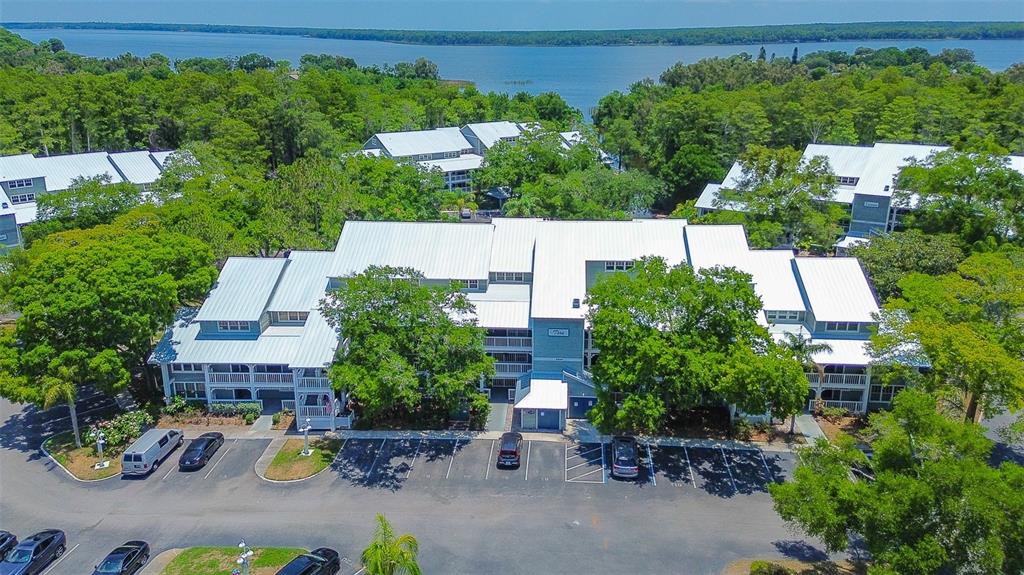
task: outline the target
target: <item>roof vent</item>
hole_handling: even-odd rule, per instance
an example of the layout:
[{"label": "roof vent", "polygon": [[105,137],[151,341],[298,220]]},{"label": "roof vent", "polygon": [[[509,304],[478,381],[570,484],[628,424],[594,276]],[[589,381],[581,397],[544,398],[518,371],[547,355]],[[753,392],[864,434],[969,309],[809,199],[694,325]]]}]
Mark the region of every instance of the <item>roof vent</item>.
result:
[{"label": "roof vent", "polygon": [[884,187],[884,191],[886,192],[890,191],[890,187],[891,186],[887,185]]},{"label": "roof vent", "polygon": [[3,202],[2,204],[2,208],[4,209],[7,209],[9,206],[7,202]]},{"label": "roof vent", "polygon": [[572,305],[573,309],[579,309],[580,307],[580,299],[575,297],[572,301]]}]

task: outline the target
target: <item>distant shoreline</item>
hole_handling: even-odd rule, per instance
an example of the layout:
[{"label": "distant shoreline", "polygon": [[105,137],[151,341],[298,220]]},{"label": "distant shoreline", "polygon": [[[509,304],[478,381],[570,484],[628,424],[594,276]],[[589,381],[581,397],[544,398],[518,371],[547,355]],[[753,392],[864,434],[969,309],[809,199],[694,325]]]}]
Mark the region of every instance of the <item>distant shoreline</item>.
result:
[{"label": "distant shoreline", "polygon": [[26,29],[73,29],[254,34],[384,42],[421,45],[476,46],[653,46],[765,44],[869,40],[969,40],[1024,39],[1024,22],[877,22],[697,28],[612,30],[514,31],[450,31],[353,29],[158,23],[72,22],[7,22],[0,25],[11,30]]}]

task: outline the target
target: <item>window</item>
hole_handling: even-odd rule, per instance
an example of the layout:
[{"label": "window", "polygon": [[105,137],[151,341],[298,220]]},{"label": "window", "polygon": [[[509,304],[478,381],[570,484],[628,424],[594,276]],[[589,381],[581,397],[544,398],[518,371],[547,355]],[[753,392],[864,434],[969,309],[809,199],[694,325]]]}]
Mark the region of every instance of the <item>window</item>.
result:
[{"label": "window", "polygon": [[532,274],[528,272],[492,272],[490,275],[492,282],[499,283],[530,283],[532,279]]},{"label": "window", "polygon": [[205,386],[204,382],[175,382],[174,385],[175,395],[181,396],[187,399],[198,399],[206,397]]},{"label": "window", "polygon": [[7,185],[8,189],[16,189],[33,187],[33,179],[19,179],[17,180],[12,180],[7,182],[8,186]]},{"label": "window", "polygon": [[171,372],[202,372],[203,370],[201,364],[185,363],[175,363],[170,365]]},{"label": "window", "polygon": [[308,317],[308,312],[288,311],[284,311],[280,312],[274,312],[274,322],[281,322],[304,323]]},{"label": "window", "polygon": [[870,201],[863,201],[863,206],[867,208],[878,208],[880,204],[878,203],[880,202]]},{"label": "window", "polygon": [[878,403],[890,403],[895,395],[904,389],[904,386],[900,385],[883,385],[875,384],[870,386],[869,402]]},{"label": "window", "polygon": [[218,321],[218,330],[223,332],[228,331],[249,331],[249,321]]},{"label": "window", "polygon": [[452,280],[452,284],[460,289],[477,290],[481,289],[482,285],[481,280],[475,279],[468,279],[466,280]]},{"label": "window", "polygon": [[838,176],[836,179],[838,184],[844,186],[856,186],[859,181],[859,177],[842,176]]},{"label": "window", "polygon": [[860,324],[856,322],[825,322],[825,331],[856,332],[860,330]]},{"label": "window", "polygon": [[605,261],[605,272],[618,271],[622,271],[631,270],[633,267],[633,261]]},{"label": "window", "polygon": [[166,445],[168,443],[169,439],[167,435],[162,436],[158,441],[159,446],[162,447]]},{"label": "window", "polygon": [[782,311],[776,310],[766,310],[765,312],[766,318],[768,322],[782,322],[801,321],[801,312],[797,311],[790,311],[786,310]]},{"label": "window", "polygon": [[518,353],[499,352],[490,354],[497,362],[518,363],[532,363],[532,354],[528,353]]},{"label": "window", "polygon": [[24,194],[14,194],[10,196],[12,203],[17,204],[25,203],[35,201],[36,198],[34,193],[26,193]]}]

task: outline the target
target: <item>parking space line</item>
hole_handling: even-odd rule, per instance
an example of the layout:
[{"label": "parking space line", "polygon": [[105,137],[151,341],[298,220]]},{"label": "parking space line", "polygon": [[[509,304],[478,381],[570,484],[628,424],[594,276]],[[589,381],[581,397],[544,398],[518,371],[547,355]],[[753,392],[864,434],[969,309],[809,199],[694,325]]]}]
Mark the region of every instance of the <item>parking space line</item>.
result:
[{"label": "parking space line", "polygon": [[338,452],[332,462],[333,463],[337,462],[341,457],[341,455],[347,442],[348,438],[344,438],[342,445],[339,448]]},{"label": "parking space line", "polygon": [[47,569],[41,572],[40,575],[45,575],[49,573],[55,567],[59,564],[68,556],[78,548],[81,544],[77,544],[68,550],[59,558],[54,562],[49,565]]},{"label": "parking space line", "polygon": [[524,480],[528,480],[529,472],[530,454],[532,446],[532,441],[528,441],[528,448],[526,462],[525,475]]},{"label": "parking space line", "polygon": [[165,474],[161,480],[166,480],[169,476],[175,470],[175,466],[171,466],[167,473]]},{"label": "parking space line", "polygon": [[586,451],[581,453],[576,454],[573,456],[577,456],[582,457],[588,455],[588,454],[603,448],[605,444],[601,444],[601,446]]},{"label": "parking space line", "polygon": [[221,457],[217,460],[204,477],[203,479],[207,479],[212,473],[216,467],[224,458],[233,446],[237,444],[238,439],[235,439],[231,446],[230,446],[222,453]]},{"label": "parking space line", "polygon": [[413,469],[421,447],[423,442],[422,438],[418,443],[412,462],[411,462],[408,471],[407,469],[406,479],[408,479]]},{"label": "parking space line", "polygon": [[686,457],[688,474],[691,480],[693,487],[697,488],[691,465],[687,447],[684,444],[684,453]]},{"label": "parking space line", "polygon": [[605,481],[587,480],[580,479],[582,478],[599,471],[603,471],[603,468],[599,469],[595,469],[591,471],[584,473],[566,481],[567,482],[584,483],[599,484],[603,484]]},{"label": "parking space line", "polygon": [[571,467],[566,467],[566,471],[575,469],[582,466],[588,465],[592,465],[593,461],[586,460],[582,463],[578,464]]},{"label": "parking space line", "polygon": [[445,478],[448,479],[450,474],[458,446],[460,440],[456,438],[453,448],[448,470],[446,474]]},{"label": "parking space line", "polygon": [[719,445],[720,450],[722,454],[730,479],[732,485],[734,489],[734,491],[738,491],[731,469],[731,467],[728,462],[728,459],[726,455],[723,446]]},{"label": "parking space line", "polygon": [[491,462],[493,459],[493,453],[495,445],[495,440],[492,439],[491,447],[489,453],[487,461],[485,467],[485,480],[489,479],[489,473],[491,466]]},{"label": "parking space line", "polygon": [[373,471],[375,467],[381,452],[382,452],[385,444],[387,440],[386,436],[382,442],[381,446],[379,447],[377,452],[374,458],[370,468],[366,475],[367,477],[371,476]]},{"label": "parking space line", "polygon": [[763,451],[758,450],[759,455],[766,470],[767,478],[769,481],[773,480],[773,476],[764,456]]},{"label": "parking space line", "polygon": [[651,479],[653,486],[657,486],[654,467],[653,458],[651,451],[650,443],[647,443],[648,460]]},{"label": "parking space line", "polygon": [[564,475],[564,481],[568,482],[567,474],[568,470],[568,461],[569,457],[568,454],[569,446],[568,442],[565,446],[565,456]]},{"label": "parking space line", "polygon": [[601,443],[602,473],[602,483],[607,483],[607,463],[605,457],[605,444]]}]

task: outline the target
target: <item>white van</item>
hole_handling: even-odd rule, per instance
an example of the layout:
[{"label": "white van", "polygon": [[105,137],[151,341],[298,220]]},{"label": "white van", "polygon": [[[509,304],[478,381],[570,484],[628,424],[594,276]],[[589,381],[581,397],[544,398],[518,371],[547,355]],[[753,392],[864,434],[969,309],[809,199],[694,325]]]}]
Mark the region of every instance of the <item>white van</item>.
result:
[{"label": "white van", "polygon": [[177,429],[152,429],[147,431],[129,447],[125,451],[122,458],[122,475],[144,475],[156,470],[161,461],[167,457],[174,449],[182,444],[184,440],[182,431]]}]

